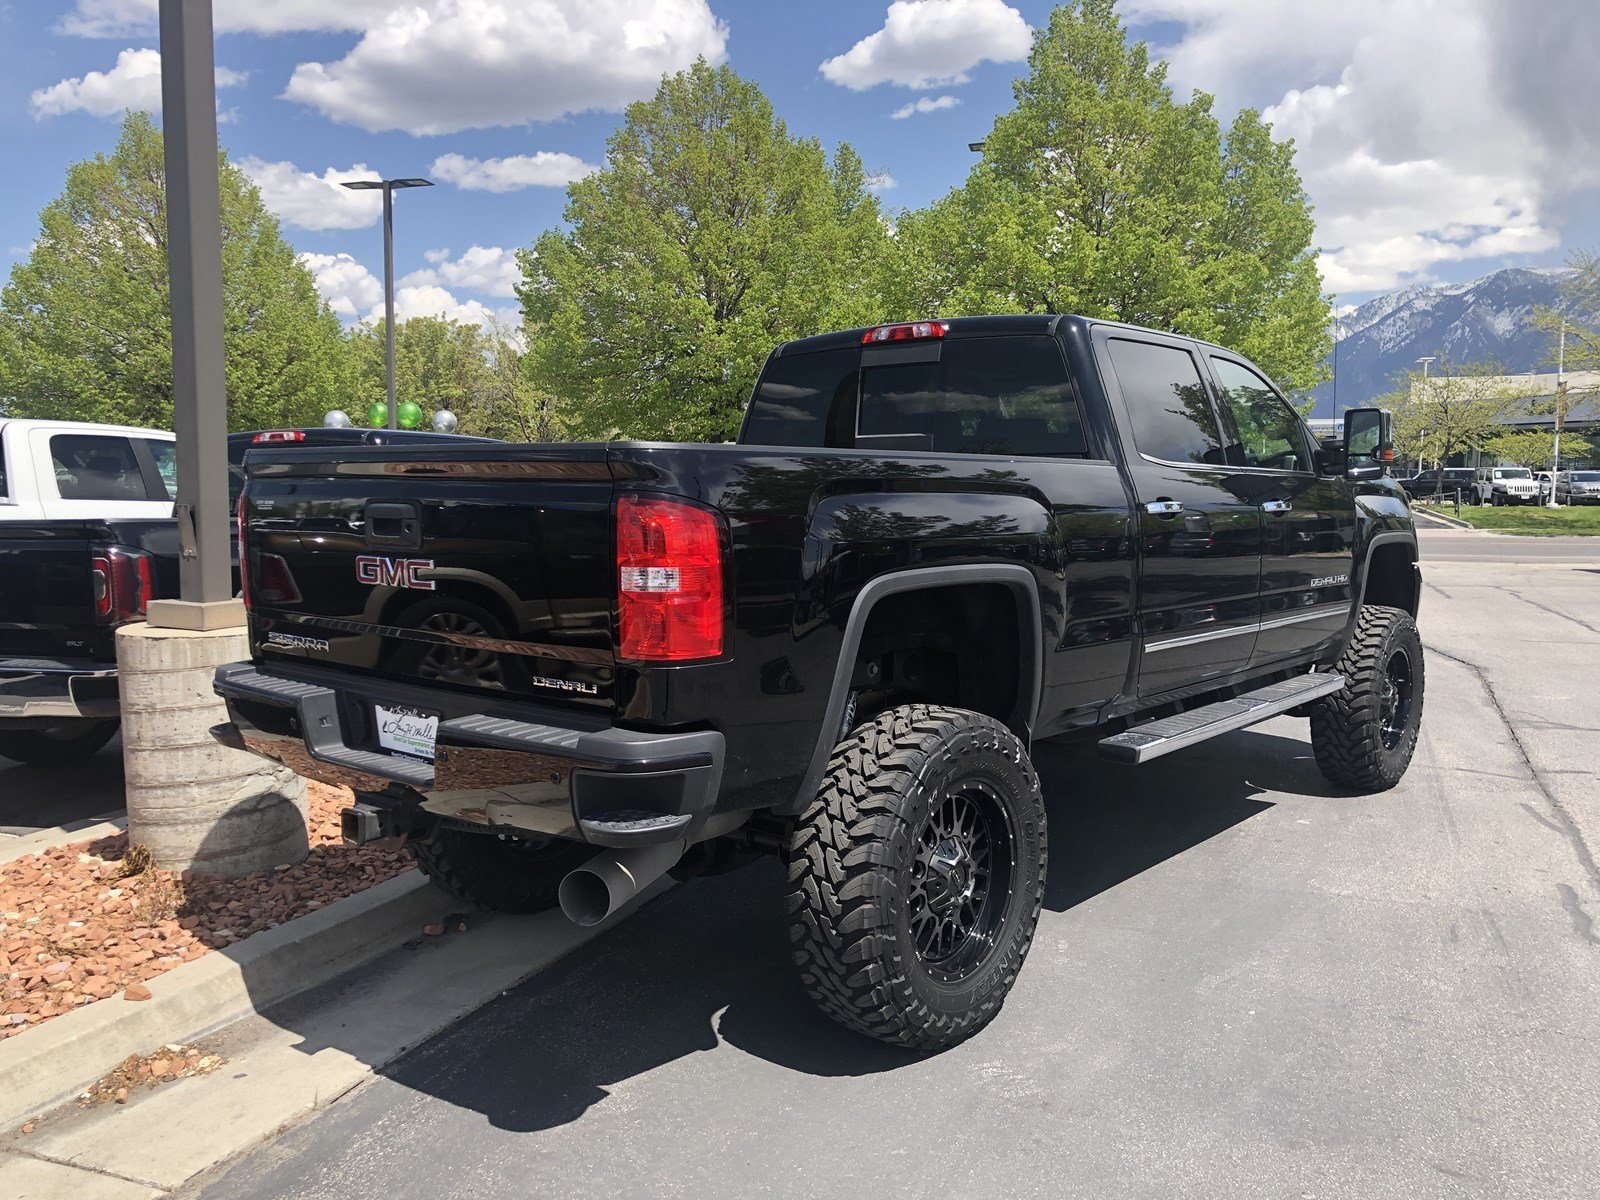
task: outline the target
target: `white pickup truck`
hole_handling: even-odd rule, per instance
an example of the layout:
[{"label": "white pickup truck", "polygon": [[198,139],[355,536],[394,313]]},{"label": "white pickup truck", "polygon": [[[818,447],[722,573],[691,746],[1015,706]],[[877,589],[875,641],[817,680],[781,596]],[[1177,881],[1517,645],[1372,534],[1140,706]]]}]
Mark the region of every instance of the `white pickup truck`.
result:
[{"label": "white pickup truck", "polygon": [[57,520],[164,518],[172,516],[176,473],[175,441],[172,432],[88,423],[0,418],[0,523]]}]

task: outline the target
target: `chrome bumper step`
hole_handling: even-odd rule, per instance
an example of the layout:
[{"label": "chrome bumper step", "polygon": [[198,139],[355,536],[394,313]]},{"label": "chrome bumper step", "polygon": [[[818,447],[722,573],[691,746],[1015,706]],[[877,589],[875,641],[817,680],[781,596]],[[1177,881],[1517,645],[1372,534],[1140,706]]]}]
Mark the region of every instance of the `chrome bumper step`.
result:
[{"label": "chrome bumper step", "polygon": [[1346,679],[1340,674],[1313,673],[1288,679],[1235,697],[1136,726],[1098,741],[1101,757],[1137,765],[1234,730],[1245,728],[1342,689]]}]

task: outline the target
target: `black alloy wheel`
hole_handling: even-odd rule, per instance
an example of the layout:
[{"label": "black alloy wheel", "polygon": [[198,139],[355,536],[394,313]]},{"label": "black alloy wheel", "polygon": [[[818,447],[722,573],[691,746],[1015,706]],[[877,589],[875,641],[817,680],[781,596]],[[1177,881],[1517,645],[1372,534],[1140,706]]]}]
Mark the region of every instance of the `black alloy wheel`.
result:
[{"label": "black alloy wheel", "polygon": [[954,983],[973,973],[993,949],[1011,891],[1014,839],[1010,818],[996,790],[985,781],[975,780],[948,794],[931,811],[919,835],[909,905],[910,931],[919,959],[932,977]]}]

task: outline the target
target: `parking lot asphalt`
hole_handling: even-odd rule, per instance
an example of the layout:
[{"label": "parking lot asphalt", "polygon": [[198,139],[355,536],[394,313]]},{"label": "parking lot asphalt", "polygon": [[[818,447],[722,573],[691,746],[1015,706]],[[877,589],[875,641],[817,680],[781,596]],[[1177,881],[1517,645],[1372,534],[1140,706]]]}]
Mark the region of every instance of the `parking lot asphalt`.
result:
[{"label": "parking lot asphalt", "polygon": [[1082,747],[1038,746],[1051,823],[1051,881],[1038,938],[1013,995],[994,1024],[958,1049],[925,1059],[857,1038],[812,1012],[790,974],[775,863],[685,885],[394,1064],[362,1089],[186,1193],[214,1197],[836,1196],[1265,1197],[1591,1197],[1600,1193],[1600,877],[1594,854],[1600,843],[1600,573],[1582,565],[1435,561],[1429,568],[1421,625],[1429,650],[1424,731],[1410,775],[1392,793],[1352,797],[1325,785],[1311,759],[1303,721],[1284,718],[1137,769],[1104,764]]},{"label": "parking lot asphalt", "polygon": [[115,736],[103,749],[73,764],[45,766],[28,766],[0,757],[0,848],[12,838],[121,812],[125,806],[121,740]]}]

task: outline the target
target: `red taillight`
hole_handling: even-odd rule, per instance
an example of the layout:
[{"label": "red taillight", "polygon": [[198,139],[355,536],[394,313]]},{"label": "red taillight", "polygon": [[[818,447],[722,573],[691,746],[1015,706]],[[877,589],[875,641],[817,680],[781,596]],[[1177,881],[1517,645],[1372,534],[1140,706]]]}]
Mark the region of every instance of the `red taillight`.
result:
[{"label": "red taillight", "polygon": [[270,443],[301,442],[305,440],[305,432],[298,430],[286,430],[282,431],[267,431],[257,432],[252,439],[252,443]]},{"label": "red taillight", "polygon": [[868,330],[862,336],[861,341],[863,345],[944,338],[948,327],[942,322],[926,321],[881,326]]},{"label": "red taillight", "polygon": [[628,660],[677,661],[716,657],[723,649],[724,601],[721,534],[718,519],[709,511],[682,501],[623,495],[617,505],[617,543],[620,657]]},{"label": "red taillight", "polygon": [[153,595],[153,581],[150,557],[145,553],[114,546],[96,549],[91,556],[91,574],[96,622],[104,624],[118,624],[144,617]]},{"label": "red taillight", "polygon": [[237,554],[240,589],[240,597],[247,612],[251,606],[249,575],[246,503],[245,496],[241,493],[237,505],[236,514],[237,536]]}]

